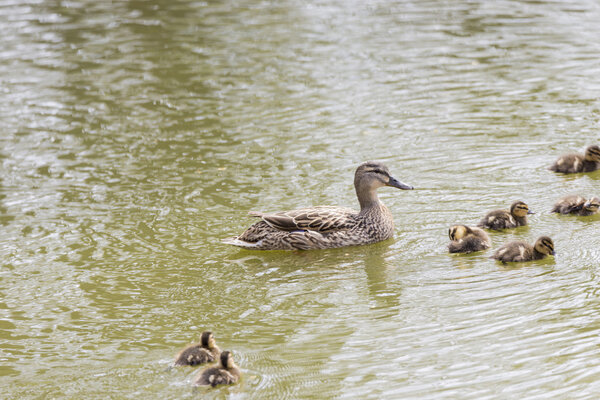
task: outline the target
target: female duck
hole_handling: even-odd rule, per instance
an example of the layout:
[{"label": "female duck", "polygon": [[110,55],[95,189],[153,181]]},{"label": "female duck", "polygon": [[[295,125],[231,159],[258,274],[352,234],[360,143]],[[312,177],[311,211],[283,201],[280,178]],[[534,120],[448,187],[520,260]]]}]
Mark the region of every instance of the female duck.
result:
[{"label": "female duck", "polygon": [[582,216],[588,216],[597,213],[600,206],[600,199],[596,197],[593,197],[588,200],[581,196],[575,195],[570,195],[562,198],[553,206],[552,212],[564,214],[574,214]]},{"label": "female duck", "polygon": [[527,225],[527,214],[533,214],[525,203],[521,201],[516,201],[511,205],[510,210],[497,210],[491,211],[485,215],[483,219],[479,222],[478,227],[495,230],[499,230],[508,228],[512,228]]},{"label": "female duck", "polygon": [[250,215],[263,219],[251,226],[239,236],[222,240],[226,243],[250,249],[269,250],[319,249],[370,244],[391,238],[394,232],[394,224],[392,214],[379,199],[376,192],[379,187],[388,186],[406,190],[414,189],[413,187],[399,181],[390,175],[388,168],[380,162],[365,162],[358,167],[355,173],[354,184],[360,207],[360,212],[344,207],[320,206],[270,214],[257,212],[250,213]]},{"label": "female duck", "polygon": [[174,364],[176,366],[193,366],[215,361],[219,356],[221,352],[219,348],[216,344],[215,338],[211,332],[206,331],[202,333],[200,343],[193,344],[185,348],[177,354]]},{"label": "female duck", "polygon": [[585,154],[571,153],[560,156],[550,168],[551,171],[563,173],[567,174],[572,173],[589,172],[594,171],[600,168],[600,147],[596,145],[587,147]]},{"label": "female duck", "polygon": [[194,382],[194,386],[210,386],[214,387],[221,384],[225,384],[227,385],[237,383],[241,376],[241,371],[234,362],[232,355],[230,351],[224,351],[220,356],[220,365],[217,367],[213,367],[205,369],[199,373]]},{"label": "female duck", "polygon": [[449,230],[449,235],[451,242],[448,247],[450,253],[467,253],[485,250],[491,246],[491,242],[487,233],[481,229],[476,227],[470,227],[463,225],[454,225]]},{"label": "female duck", "polygon": [[555,255],[553,240],[547,236],[543,236],[537,239],[533,246],[524,241],[513,241],[505,244],[498,249],[491,258],[504,262],[522,262],[542,259],[549,255]]}]

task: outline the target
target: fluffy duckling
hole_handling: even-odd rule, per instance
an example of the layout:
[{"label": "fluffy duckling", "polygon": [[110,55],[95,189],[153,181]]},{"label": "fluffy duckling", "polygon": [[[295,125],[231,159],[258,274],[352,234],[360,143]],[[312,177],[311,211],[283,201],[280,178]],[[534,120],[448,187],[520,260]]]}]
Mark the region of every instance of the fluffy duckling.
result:
[{"label": "fluffy duckling", "polygon": [[449,235],[451,242],[448,247],[450,253],[467,253],[484,250],[491,246],[491,242],[487,233],[481,229],[476,227],[471,227],[463,225],[456,225],[449,228]]},{"label": "fluffy duckling", "polygon": [[491,211],[485,215],[483,219],[479,222],[478,227],[494,230],[498,230],[517,227],[527,225],[527,214],[534,214],[523,201],[516,201],[511,205],[510,210],[505,210],[503,209]]},{"label": "fluffy duckling", "polygon": [[540,236],[533,246],[524,241],[514,241],[506,243],[497,250],[491,258],[501,261],[504,263],[511,262],[522,262],[526,261],[539,260],[544,258],[548,255],[555,255],[553,240],[547,236]]},{"label": "fluffy duckling", "polygon": [[221,384],[228,384],[226,385],[237,383],[241,376],[241,372],[237,365],[234,362],[233,357],[230,351],[223,351],[220,356],[220,365],[216,367],[207,368],[199,373],[194,382],[194,386],[210,386],[214,387]]},{"label": "fluffy duckling", "polygon": [[593,197],[588,200],[581,196],[575,195],[570,195],[562,198],[554,205],[552,212],[564,214],[574,214],[584,216],[588,216],[597,213],[600,206],[600,199],[596,197]]},{"label": "fluffy duckling", "polygon": [[215,338],[211,332],[206,331],[202,333],[200,342],[191,345],[185,348],[178,353],[175,359],[174,366],[193,366],[215,361],[221,352],[219,348],[216,344]]},{"label": "fluffy duckling", "polygon": [[600,168],[600,147],[596,145],[587,147],[585,154],[573,153],[567,154],[560,156],[550,168],[551,171],[563,173],[567,174],[572,173],[589,172],[594,171]]}]

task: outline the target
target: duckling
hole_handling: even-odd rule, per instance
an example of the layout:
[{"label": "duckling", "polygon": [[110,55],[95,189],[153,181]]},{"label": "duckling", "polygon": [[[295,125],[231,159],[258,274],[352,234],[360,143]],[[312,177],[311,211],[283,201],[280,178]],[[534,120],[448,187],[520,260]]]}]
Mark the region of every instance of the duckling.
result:
[{"label": "duckling", "polygon": [[223,351],[220,356],[220,365],[217,367],[206,368],[198,374],[194,382],[194,386],[210,386],[214,387],[221,384],[225,384],[227,385],[237,383],[241,376],[241,372],[237,365],[234,362],[233,357],[230,351]]},{"label": "duckling", "polygon": [[550,168],[551,171],[568,174],[572,173],[589,172],[594,171],[600,168],[600,147],[596,145],[587,147],[585,154],[571,153],[560,156]]},{"label": "duckling", "polygon": [[527,225],[527,214],[534,214],[523,201],[516,201],[511,205],[510,210],[495,210],[488,212],[480,222],[479,221],[478,227],[494,230],[498,230],[517,227]]},{"label": "duckling", "polygon": [[600,199],[596,197],[593,197],[588,200],[581,196],[575,195],[570,195],[562,198],[553,206],[552,212],[564,214],[575,214],[583,216],[588,216],[597,213],[600,206]]},{"label": "duckling", "polygon": [[200,342],[189,346],[180,351],[175,358],[174,366],[193,366],[215,361],[221,352],[219,348],[216,344],[215,338],[211,332],[207,331],[202,333]]},{"label": "duckling", "polygon": [[463,225],[456,225],[449,228],[449,235],[451,242],[448,247],[450,253],[467,253],[484,250],[491,246],[491,242],[487,233],[481,229],[476,227],[470,227]]},{"label": "duckling", "polygon": [[355,173],[354,184],[360,207],[359,212],[349,208],[330,206],[320,206],[275,213],[250,212],[250,216],[262,218],[237,237],[223,239],[224,243],[250,249],[263,250],[306,250],[332,248],[370,244],[392,238],[394,233],[394,223],[392,214],[379,199],[376,192],[378,188],[387,186],[410,191],[413,187],[399,181],[391,176],[389,169],[381,162],[371,161],[360,164]]},{"label": "duckling", "polygon": [[504,263],[511,262],[522,262],[526,261],[539,260],[544,258],[548,255],[555,255],[553,240],[547,236],[540,236],[533,246],[524,241],[514,241],[506,243],[497,250],[491,258],[501,261]]}]

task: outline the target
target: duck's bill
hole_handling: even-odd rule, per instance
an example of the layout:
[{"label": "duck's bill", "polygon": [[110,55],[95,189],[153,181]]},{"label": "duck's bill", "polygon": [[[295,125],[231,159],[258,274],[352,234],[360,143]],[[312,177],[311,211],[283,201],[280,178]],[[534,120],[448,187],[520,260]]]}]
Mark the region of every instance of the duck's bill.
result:
[{"label": "duck's bill", "polygon": [[534,212],[529,210],[527,213],[527,214],[531,214],[529,215],[534,214],[536,213]]},{"label": "duck's bill", "polygon": [[390,186],[405,190],[410,190],[414,189],[413,186],[406,184],[392,177],[390,177],[389,181],[386,186]]}]

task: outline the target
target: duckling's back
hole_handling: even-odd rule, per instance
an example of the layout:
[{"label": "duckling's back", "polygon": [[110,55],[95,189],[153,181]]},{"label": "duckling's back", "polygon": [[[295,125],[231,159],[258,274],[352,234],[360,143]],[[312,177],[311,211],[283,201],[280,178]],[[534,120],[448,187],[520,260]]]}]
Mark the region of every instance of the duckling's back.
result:
[{"label": "duckling's back", "polygon": [[552,210],[552,212],[564,214],[577,213],[582,209],[586,201],[586,199],[581,196],[575,195],[570,195],[562,198],[556,202]]},{"label": "duckling's back", "polygon": [[214,387],[218,385],[227,385],[236,383],[239,379],[239,373],[236,369],[232,369],[231,372],[229,370],[222,368],[213,367],[205,370],[199,375],[194,383],[195,386],[210,386]]},{"label": "duckling's back", "polygon": [[580,154],[575,153],[571,153],[560,156],[555,162],[549,169],[552,171],[562,173],[572,173],[583,172],[584,164],[584,156]]},{"label": "duckling's back", "polygon": [[533,260],[533,247],[528,243],[524,241],[514,241],[506,244],[499,248],[494,254],[491,258],[493,258],[503,262],[517,262],[528,261]]},{"label": "duckling's back", "polygon": [[186,366],[184,365],[193,366],[215,361],[215,354],[211,353],[208,349],[204,348],[199,344],[197,345],[191,346],[184,349],[176,356],[175,365],[178,366]]},{"label": "duckling's back", "polygon": [[519,226],[519,225],[515,219],[508,210],[494,210],[485,215],[479,223],[477,227],[490,229],[495,230],[500,230],[508,228],[513,228]]},{"label": "duckling's back", "polygon": [[485,250],[491,246],[491,242],[486,232],[478,228],[471,227],[471,233],[458,240],[454,240],[448,245],[449,253],[467,253]]}]

